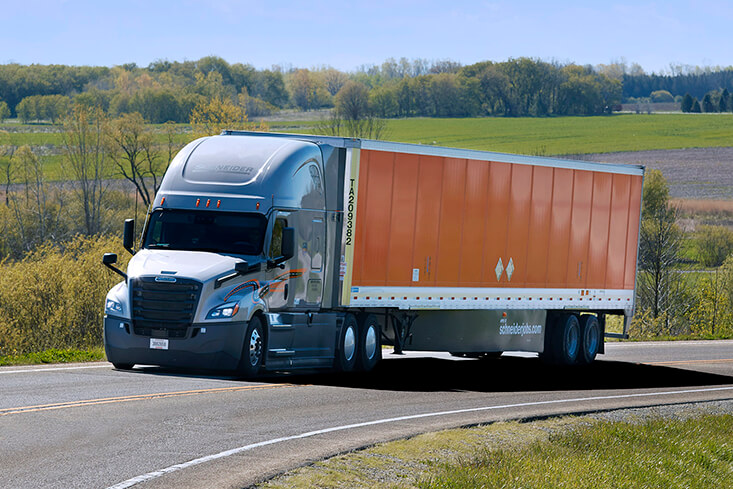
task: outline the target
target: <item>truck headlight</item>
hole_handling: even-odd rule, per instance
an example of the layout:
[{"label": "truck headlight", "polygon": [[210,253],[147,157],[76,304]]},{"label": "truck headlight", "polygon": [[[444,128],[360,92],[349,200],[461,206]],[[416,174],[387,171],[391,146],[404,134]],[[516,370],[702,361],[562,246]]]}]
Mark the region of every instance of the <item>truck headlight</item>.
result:
[{"label": "truck headlight", "polygon": [[107,298],[105,306],[105,312],[111,314],[122,314],[123,312],[122,304],[116,301]]},{"label": "truck headlight", "polygon": [[206,319],[220,319],[233,317],[238,312],[239,308],[239,304],[234,302],[219,305],[210,311],[207,315]]}]

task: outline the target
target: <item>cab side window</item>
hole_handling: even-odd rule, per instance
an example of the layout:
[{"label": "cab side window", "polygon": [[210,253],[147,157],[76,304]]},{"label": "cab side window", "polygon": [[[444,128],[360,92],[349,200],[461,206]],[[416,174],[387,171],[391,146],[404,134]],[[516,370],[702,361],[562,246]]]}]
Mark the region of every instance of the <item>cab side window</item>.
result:
[{"label": "cab side window", "polygon": [[272,239],[270,246],[269,257],[272,258],[276,258],[282,255],[282,232],[283,228],[287,227],[287,221],[283,218],[277,218],[273,226]]}]

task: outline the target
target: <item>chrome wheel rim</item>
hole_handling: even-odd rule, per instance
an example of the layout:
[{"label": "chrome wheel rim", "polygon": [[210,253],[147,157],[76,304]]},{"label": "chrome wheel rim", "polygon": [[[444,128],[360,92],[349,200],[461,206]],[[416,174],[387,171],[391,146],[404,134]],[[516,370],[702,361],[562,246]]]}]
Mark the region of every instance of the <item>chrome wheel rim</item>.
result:
[{"label": "chrome wheel rim", "polygon": [[350,361],[354,356],[356,349],[356,337],[355,332],[353,327],[348,326],[344,335],[343,350],[344,357],[346,361]]},{"label": "chrome wheel rim", "polygon": [[365,352],[368,359],[372,359],[376,352],[377,344],[377,340],[375,328],[373,325],[369,325],[366,335],[365,342]]},{"label": "chrome wheel rim", "polygon": [[253,329],[250,337],[249,348],[249,361],[252,366],[256,366],[259,362],[261,357],[262,351],[262,344],[261,337],[257,329]]}]

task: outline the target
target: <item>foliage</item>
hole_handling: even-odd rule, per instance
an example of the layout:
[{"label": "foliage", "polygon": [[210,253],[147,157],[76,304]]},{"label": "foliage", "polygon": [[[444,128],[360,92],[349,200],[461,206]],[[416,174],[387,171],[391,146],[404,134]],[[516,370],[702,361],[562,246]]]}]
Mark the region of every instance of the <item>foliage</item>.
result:
[{"label": "foliage", "polygon": [[684,69],[668,74],[625,73],[622,78],[624,98],[635,97],[644,97],[656,90],[666,90],[675,96],[688,93],[697,98],[702,98],[708,92],[722,87],[733,87],[733,68],[717,69],[709,69],[694,67],[690,69]]},{"label": "foliage", "polygon": [[94,347],[85,350],[73,349],[58,349],[54,348],[47,350],[17,355],[10,355],[0,356],[0,366],[15,365],[44,364],[49,364],[68,363],[98,361],[105,359],[105,353],[103,347]]},{"label": "foliage", "polygon": [[35,95],[24,98],[16,107],[16,112],[21,122],[26,123],[33,120],[38,121],[47,120],[54,124],[60,119],[65,116],[69,108],[70,101],[68,97],[61,95]]},{"label": "foliage", "polygon": [[723,226],[715,226],[703,225],[698,227],[696,234],[696,246],[698,259],[703,266],[708,267],[717,267],[721,265],[727,257],[733,253],[733,231]]},{"label": "foliage", "polygon": [[693,105],[694,103],[693,98],[689,93],[685,93],[681,103],[681,110],[683,113],[687,113],[692,112]]},{"label": "foliage", "polygon": [[9,108],[6,102],[0,100],[0,123],[2,123],[11,116],[11,113]]},{"label": "foliage", "polygon": [[123,115],[106,126],[105,137],[106,152],[114,164],[119,175],[133,184],[145,208],[149,207],[160,185],[163,176],[174,154],[180,147],[173,139],[170,125],[167,125],[167,145],[156,144],[153,134],[153,128],[146,124],[140,113],[123,114]]},{"label": "foliage", "polygon": [[674,97],[669,91],[665,90],[656,90],[651,92],[650,97],[651,102],[656,103],[661,103],[674,102]]},{"label": "foliage", "polygon": [[73,192],[76,196],[84,212],[85,234],[93,235],[101,232],[104,199],[108,184],[105,180],[110,174],[108,161],[104,145],[104,135],[107,130],[108,121],[101,109],[81,105],[77,105],[64,121],[63,144],[65,160],[64,165],[66,173],[71,180],[76,182]]},{"label": "foliage", "polygon": [[369,103],[369,92],[367,87],[360,82],[349,81],[341,88],[336,97],[336,107],[331,113],[328,119],[320,121],[316,127],[317,131],[327,135],[357,137],[378,139],[384,136],[385,121],[376,117],[372,108]]},{"label": "foliage", "polygon": [[691,311],[691,333],[699,336],[707,334],[713,336],[717,334],[729,335],[733,334],[733,305],[730,301],[733,285],[730,281],[728,270],[721,271],[716,268],[697,281],[696,288],[697,299]]},{"label": "foliage", "polygon": [[39,247],[19,262],[0,262],[0,356],[24,354],[52,349],[86,349],[101,346],[103,306],[106,293],[120,279],[101,265],[101,258],[104,252],[115,251],[126,262],[126,254],[122,249],[119,237],[77,237],[68,242],[59,244],[48,243]]},{"label": "foliage", "polygon": [[666,181],[659,170],[649,170],[645,177],[643,192],[643,203],[640,236],[639,259],[639,271],[637,279],[637,293],[639,297],[640,309],[649,311],[654,320],[664,318],[664,329],[670,331],[678,326],[672,323],[683,316],[688,303],[681,276],[675,268],[677,262],[682,240],[682,232],[677,225],[678,210],[669,206],[669,196]]}]

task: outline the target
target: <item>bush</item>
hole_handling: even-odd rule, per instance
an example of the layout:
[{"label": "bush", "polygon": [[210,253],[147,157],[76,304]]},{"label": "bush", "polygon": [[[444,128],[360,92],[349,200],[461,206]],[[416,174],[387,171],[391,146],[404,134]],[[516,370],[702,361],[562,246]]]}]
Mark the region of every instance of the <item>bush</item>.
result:
[{"label": "bush", "polygon": [[120,237],[105,236],[101,237],[77,237],[65,244],[44,244],[28,255],[20,262],[0,262],[0,356],[24,354],[52,349],[84,349],[102,346],[102,328],[104,299],[108,290],[119,281],[119,276],[106,269],[101,263],[103,252],[116,252],[121,259],[120,266],[124,269],[129,256],[122,250]]},{"label": "bush", "polygon": [[704,225],[698,227],[696,239],[697,253],[698,259],[703,266],[708,267],[719,267],[724,261],[733,251],[733,231],[725,227],[719,226],[715,226]]}]

